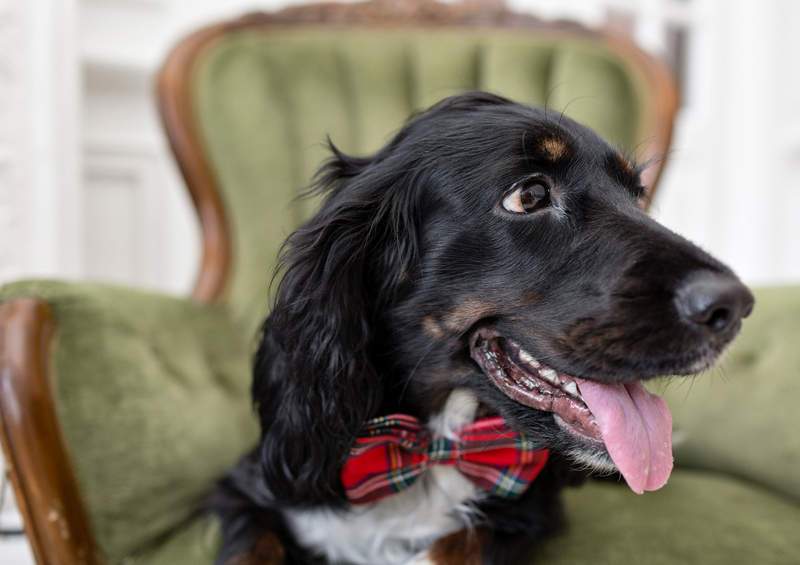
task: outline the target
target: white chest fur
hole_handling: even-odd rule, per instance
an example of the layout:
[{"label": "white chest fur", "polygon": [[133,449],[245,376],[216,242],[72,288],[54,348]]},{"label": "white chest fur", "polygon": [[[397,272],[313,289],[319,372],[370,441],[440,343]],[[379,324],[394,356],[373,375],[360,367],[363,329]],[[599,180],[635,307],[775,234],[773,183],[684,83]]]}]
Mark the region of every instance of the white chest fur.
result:
[{"label": "white chest fur", "polygon": [[[433,466],[408,489],[372,505],[352,507],[339,511],[321,508],[285,511],[285,517],[300,544],[326,556],[330,562],[345,561],[356,564],[381,565],[396,565],[407,563],[438,538],[468,526],[474,521],[477,511],[475,504],[483,494],[465,477],[452,466]],[[456,389],[449,396],[443,411],[427,424],[432,433],[454,437],[454,431],[474,420],[478,400],[472,393],[464,389]]]}]

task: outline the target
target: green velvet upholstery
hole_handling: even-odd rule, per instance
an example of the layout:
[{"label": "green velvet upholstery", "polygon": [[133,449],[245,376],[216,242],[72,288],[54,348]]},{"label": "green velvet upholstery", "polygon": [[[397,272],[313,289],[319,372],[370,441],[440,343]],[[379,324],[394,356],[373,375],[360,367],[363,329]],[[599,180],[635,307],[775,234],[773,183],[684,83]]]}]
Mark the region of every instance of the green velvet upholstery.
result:
[{"label": "green velvet upholstery", "polygon": [[258,429],[249,404],[251,338],[234,322],[227,309],[201,305],[191,301],[110,286],[39,281],[14,283],[1,288],[0,301],[28,295],[43,298],[52,306],[56,328],[52,365],[57,412],[93,529],[103,553],[113,564],[186,521],[207,492],[210,484],[257,441]]},{"label": "green velvet upholstery", "polygon": [[196,66],[196,115],[232,222],[235,265],[227,293],[231,308],[247,327],[255,328],[266,312],[268,283],[279,244],[316,207],[313,201],[290,202],[293,196],[306,184],[327,154],[324,144],[326,134],[344,151],[365,155],[380,148],[412,113],[456,92],[475,89],[489,90],[523,102],[551,107],[555,113],[567,108],[567,114],[589,125],[626,150],[632,150],[641,139],[645,106],[638,74],[616,55],[595,42],[538,37],[528,32],[452,31],[422,32],[353,30],[349,32],[298,28],[243,32],[224,38],[206,50]]},{"label": "green velvet upholstery", "polygon": [[220,525],[218,520],[215,516],[208,514],[193,517],[189,522],[172,531],[166,536],[142,548],[124,559],[123,565],[213,565],[221,544]]},{"label": "green velvet upholstery", "polygon": [[[583,41],[557,41],[520,32],[337,31],[297,28],[233,34],[207,48],[196,67],[196,112],[233,230],[234,274],[220,307],[103,285],[48,282],[17,282],[0,290],[0,301],[22,296],[39,296],[51,303],[57,323],[52,363],[58,413],[97,540],[109,563],[189,565],[211,563],[219,542],[219,526],[212,517],[194,512],[214,480],[256,441],[258,431],[249,403],[250,357],[256,325],[267,312],[268,283],[278,246],[295,225],[312,212],[315,202],[290,202],[324,157],[323,141],[326,133],[346,152],[365,153],[379,148],[413,111],[455,92],[479,87],[560,111],[570,103],[567,112],[630,151],[640,140],[644,104],[637,75],[608,50]],[[723,368],[687,384],[677,380],[666,390],[684,441],[676,447],[678,469],[665,489],[638,497],[623,486],[603,482],[567,492],[572,531],[542,547],[539,562],[556,564],[677,563],[795,563],[800,557],[800,452],[798,398],[800,287],[758,292],[756,310]]]},{"label": "green velvet upholstery", "polygon": [[800,521],[800,508],[776,495],[754,486],[723,475],[677,469],[663,490],[637,496],[625,486],[599,482],[566,492],[567,511],[571,525],[566,534],[552,540],[543,547],[536,562],[548,565],[616,565],[621,564],[682,565],[787,564],[797,563],[800,556],[800,537],[796,534]]}]

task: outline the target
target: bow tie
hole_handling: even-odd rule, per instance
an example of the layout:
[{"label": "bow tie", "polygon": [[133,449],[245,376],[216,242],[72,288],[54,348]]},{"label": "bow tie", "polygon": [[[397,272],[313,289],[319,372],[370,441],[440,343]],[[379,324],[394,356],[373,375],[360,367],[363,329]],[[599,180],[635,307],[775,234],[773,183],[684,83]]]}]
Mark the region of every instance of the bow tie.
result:
[{"label": "bow tie", "polygon": [[396,493],[412,485],[430,465],[453,465],[480,488],[492,494],[507,498],[516,498],[522,494],[543,468],[548,457],[548,449],[535,449],[532,441],[522,433],[509,428],[501,416],[480,419],[459,429],[456,440],[441,436],[434,436],[421,425],[418,419],[408,415],[398,414],[371,419],[361,431],[341,472],[341,479],[350,503],[355,505],[373,503]]}]

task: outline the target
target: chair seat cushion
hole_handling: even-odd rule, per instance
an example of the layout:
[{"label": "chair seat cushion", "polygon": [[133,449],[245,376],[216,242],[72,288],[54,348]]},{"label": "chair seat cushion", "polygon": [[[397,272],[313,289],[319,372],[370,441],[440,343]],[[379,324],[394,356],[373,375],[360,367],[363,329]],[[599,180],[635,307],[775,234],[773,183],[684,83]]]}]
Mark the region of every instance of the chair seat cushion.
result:
[{"label": "chair seat cushion", "polygon": [[800,538],[796,529],[800,521],[800,507],[783,496],[728,476],[709,472],[678,469],[673,474],[667,486],[658,491],[637,496],[625,486],[607,482],[594,482],[583,488],[568,491],[566,499],[570,527],[566,534],[554,539],[543,547],[536,562],[557,565],[592,565],[633,563],[720,565],[764,563],[777,564],[797,563],[800,552]]},{"label": "chair seat cushion", "polygon": [[202,514],[185,523],[173,531],[170,535],[129,557],[124,560],[124,565],[210,565],[214,563],[221,544],[221,533],[220,524],[216,517],[210,514]]},{"label": "chair seat cushion", "polygon": [[99,284],[40,281],[9,284],[0,289],[0,301],[23,296],[41,297],[51,306],[56,325],[51,357],[54,403],[92,528],[103,555],[109,563],[118,563],[130,554],[160,538],[190,517],[214,483],[258,439],[258,427],[250,406],[250,344],[254,339],[233,322],[227,309],[152,293]]},{"label": "chair seat cushion", "polygon": [[[629,563],[726,565],[762,563],[793,565],[800,554],[800,538],[797,534],[797,525],[800,521],[800,507],[773,493],[724,475],[691,470],[676,470],[665,489],[640,496],[634,494],[624,485],[598,481],[565,493],[570,526],[567,532],[547,542],[529,562],[544,565],[616,565]],[[214,517],[204,514],[175,531],[171,536],[131,558],[129,563],[139,565],[194,565],[211,564],[219,545],[219,526]]]}]

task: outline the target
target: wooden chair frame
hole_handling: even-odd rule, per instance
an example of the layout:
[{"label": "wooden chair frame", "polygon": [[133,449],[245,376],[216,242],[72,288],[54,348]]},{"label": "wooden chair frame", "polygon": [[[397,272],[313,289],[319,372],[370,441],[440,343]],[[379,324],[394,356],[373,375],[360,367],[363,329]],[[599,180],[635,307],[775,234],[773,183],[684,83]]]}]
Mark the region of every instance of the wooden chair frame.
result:
[{"label": "wooden chair frame", "polygon": [[[677,110],[677,93],[671,74],[662,62],[650,56],[625,39],[603,30],[591,30],[566,22],[546,23],[529,15],[516,14],[500,6],[487,7],[479,3],[439,4],[432,0],[377,0],[356,4],[325,3],[291,7],[272,13],[259,13],[200,29],[181,40],[168,56],[157,77],[156,94],[164,127],[200,220],[202,235],[202,259],[192,297],[201,302],[213,303],[222,299],[233,262],[231,238],[224,206],[212,169],[198,132],[192,99],[192,77],[198,56],[211,44],[242,29],[292,25],[361,26],[396,28],[429,28],[464,27],[529,29],[541,33],[588,37],[600,40],[637,68],[645,80],[648,108],[646,145],[640,150],[643,160],[654,162],[644,176],[650,199],[660,176],[671,139],[673,119]],[[22,298],[0,304],[0,435],[8,469],[35,558],[39,564],[101,564],[103,560],[92,530],[60,428],[53,399],[50,354],[55,325],[50,307],[40,298]]]}]

